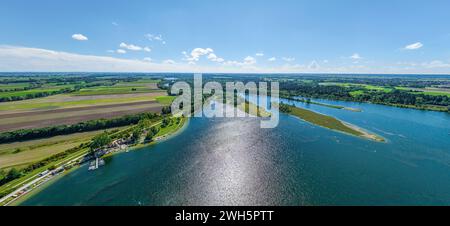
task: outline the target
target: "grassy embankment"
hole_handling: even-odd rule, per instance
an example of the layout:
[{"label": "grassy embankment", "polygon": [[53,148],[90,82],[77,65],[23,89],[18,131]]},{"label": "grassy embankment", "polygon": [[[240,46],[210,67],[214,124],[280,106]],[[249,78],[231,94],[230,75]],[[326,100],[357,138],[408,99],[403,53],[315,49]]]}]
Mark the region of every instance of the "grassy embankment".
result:
[{"label": "grassy embankment", "polygon": [[[169,124],[167,127],[161,128],[160,124],[161,124],[162,119],[158,121],[153,123],[152,127],[158,127],[159,131],[151,142],[141,141],[133,146],[132,146],[127,150],[136,150],[136,149],[155,144],[160,141],[167,138],[180,132],[184,125],[186,125],[188,118],[183,117],[177,122],[174,118],[174,123]],[[17,188],[21,186],[27,182],[35,178],[38,174],[46,169],[46,167],[43,167],[36,170],[31,174],[12,182],[7,185],[11,185],[7,187],[4,186],[0,187],[0,192],[7,190],[11,190],[12,187]],[[41,186],[39,184],[39,188],[34,189],[30,192],[16,200],[8,205],[18,205],[22,202],[26,200],[36,194],[47,185]],[[59,166],[71,160],[88,153],[89,149],[84,149],[79,152],[72,155],[62,160],[55,164],[55,166]],[[111,136],[125,132],[130,132],[138,125],[133,125],[135,126],[126,127],[120,130],[110,134]],[[121,152],[115,152],[102,157],[105,158],[110,157]],[[72,170],[76,169],[77,167],[63,173],[66,174]],[[62,175],[55,177],[52,181],[57,179]],[[4,204],[0,203],[0,206]],[[4,202],[7,203],[8,201]]]},{"label": "grassy embankment", "polygon": [[[1,186],[0,187],[0,195],[2,196],[12,192],[19,188],[25,184],[30,182],[38,177],[39,176],[37,175],[46,170],[51,166],[59,167],[60,166],[70,161],[80,157],[88,153],[89,150],[86,148],[70,154],[61,159],[36,169],[31,172],[30,172],[24,176],[10,182]],[[0,206],[4,204],[5,203],[0,203]],[[6,200],[7,204],[8,200]]]},{"label": "grassy embankment", "polygon": [[[0,187],[0,194],[5,194],[13,191],[36,178],[38,174],[46,170],[51,166],[60,166],[76,158],[84,155],[88,153],[89,149],[88,148],[84,148],[63,158],[39,168],[34,170],[26,175],[20,178],[10,182]],[[177,133],[183,126],[187,122],[187,118],[184,117],[179,120],[173,119],[171,123],[165,127],[161,127],[161,123],[162,119],[153,123],[151,127],[155,126],[159,128],[158,133],[154,137],[154,139],[150,142],[140,142],[131,147],[131,149],[135,149],[141,147],[153,144],[159,141]],[[129,133],[138,125],[124,127],[110,134],[110,136],[114,136],[115,134],[119,134],[124,132]],[[82,140],[88,142],[94,137],[94,133],[89,134],[88,140]],[[102,133],[104,131],[99,131],[96,134]],[[107,156],[111,156],[111,154]]]},{"label": "grassy embankment", "polygon": [[[21,169],[32,163],[37,162],[51,156],[78,146],[83,143],[89,142],[94,136],[104,132],[106,130],[98,130],[96,131],[79,133],[67,135],[57,136],[49,138],[32,140],[28,141],[0,144],[0,169],[7,170],[13,167],[20,170]],[[124,128],[120,127],[118,128],[108,129],[107,131],[111,131]]]},{"label": "grassy embankment", "polygon": [[[52,109],[63,109],[67,108],[127,103],[149,101],[154,101],[158,103],[162,106],[169,105],[173,99],[172,97],[165,97],[166,92],[157,88],[156,84],[157,80],[143,80],[131,82],[121,82],[111,87],[93,87],[80,90],[79,93],[63,94],[46,97],[0,104],[0,113],[5,114]],[[89,142],[95,136],[104,130],[91,132],[73,134],[29,141],[4,144],[0,144],[0,162],[3,169],[7,170],[13,167],[19,170],[47,158],[64,153],[70,149]],[[75,157],[81,156],[87,153],[88,149],[82,149],[50,163],[44,166],[27,173],[27,174],[0,187],[0,194],[4,194],[17,188],[35,178],[39,173],[44,171],[51,166],[57,166]],[[171,127],[163,130],[157,136],[171,133],[179,127]],[[91,113],[98,113],[100,119],[102,116],[100,110],[96,110]],[[133,105],[131,109],[142,108],[141,106]],[[41,116],[36,114],[38,124]],[[114,110],[123,110],[116,107]],[[27,84],[21,84],[21,86],[27,86]],[[46,86],[46,88],[50,88],[50,85]],[[69,114],[65,112],[65,117]],[[89,94],[90,95],[81,95],[79,94]]]},{"label": "grassy embankment", "polygon": [[305,121],[315,125],[337,131],[347,134],[364,138],[380,142],[386,142],[383,138],[375,134],[368,133],[362,129],[350,124],[339,120],[331,116],[325,115],[308,110],[292,106],[281,104],[280,108],[283,112],[297,117]]}]

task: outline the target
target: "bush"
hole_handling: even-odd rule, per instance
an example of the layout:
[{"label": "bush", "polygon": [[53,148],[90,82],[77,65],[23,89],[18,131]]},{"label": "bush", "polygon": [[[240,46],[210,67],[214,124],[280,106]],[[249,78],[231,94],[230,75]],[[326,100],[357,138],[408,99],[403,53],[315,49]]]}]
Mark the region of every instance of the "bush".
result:
[{"label": "bush", "polygon": [[108,134],[105,132],[101,134],[94,137],[90,145],[90,149],[92,150],[96,150],[97,149],[105,146],[111,143],[112,141]]},{"label": "bush", "polygon": [[[21,177],[22,174],[16,168],[12,168],[9,172],[0,179],[0,185],[6,184],[7,183],[11,181]],[[4,174],[4,171],[1,173]]]}]

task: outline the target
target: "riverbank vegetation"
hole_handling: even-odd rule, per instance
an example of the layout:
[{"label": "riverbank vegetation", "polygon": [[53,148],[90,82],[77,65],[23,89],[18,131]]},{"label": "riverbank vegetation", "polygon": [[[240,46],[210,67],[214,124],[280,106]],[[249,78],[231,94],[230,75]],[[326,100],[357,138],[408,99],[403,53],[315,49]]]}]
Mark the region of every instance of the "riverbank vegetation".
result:
[{"label": "riverbank vegetation", "polygon": [[[350,83],[339,80],[332,82],[324,82],[328,80],[321,78],[317,78],[306,83],[302,81],[295,81],[283,82],[280,84],[281,94],[284,97],[296,97],[300,96],[305,97],[360,102],[364,102],[388,105],[397,107],[448,112],[450,112],[450,90],[444,93],[444,89],[439,93],[422,92],[410,87],[399,86],[400,84],[394,80],[381,79],[383,83],[374,79],[370,79],[360,78],[355,81],[360,83]],[[402,85],[423,84],[419,82],[415,83],[401,83]],[[430,84],[448,84],[441,81],[441,83],[437,82]]]},{"label": "riverbank vegetation", "polygon": [[[40,177],[43,172],[53,172],[58,173],[78,162],[83,162],[84,157],[94,150],[109,146],[113,140],[123,137],[129,137],[137,144],[141,144],[143,140],[150,142],[177,130],[186,120],[168,119],[167,112],[160,111],[166,106],[170,105],[175,97],[166,97],[166,91],[159,89],[157,85],[161,78],[157,76],[143,76],[108,74],[40,75],[16,76],[14,72],[7,75],[0,76],[0,97],[11,97],[8,103],[0,103],[0,132],[0,187],[0,197],[1,197]],[[161,133],[163,127],[170,128]],[[42,93],[51,91],[56,93]],[[36,93],[32,97],[29,93]]]},{"label": "riverbank vegetation", "polygon": [[117,118],[109,119],[104,119],[92,120],[71,125],[61,125],[49,127],[33,129],[26,129],[8,132],[0,133],[0,144],[10,142],[22,141],[34,139],[44,138],[56,136],[97,130],[123,126],[127,125],[136,124],[141,120],[145,118],[152,119],[158,117],[158,115],[154,113],[141,113],[139,114],[122,116]]},{"label": "riverbank vegetation", "polygon": [[382,138],[374,134],[371,134],[357,127],[341,121],[331,116],[325,115],[312,111],[281,103],[279,108],[281,112],[295,116],[305,121],[315,125],[337,131],[352,135],[369,139],[376,141],[382,142],[386,141]]}]

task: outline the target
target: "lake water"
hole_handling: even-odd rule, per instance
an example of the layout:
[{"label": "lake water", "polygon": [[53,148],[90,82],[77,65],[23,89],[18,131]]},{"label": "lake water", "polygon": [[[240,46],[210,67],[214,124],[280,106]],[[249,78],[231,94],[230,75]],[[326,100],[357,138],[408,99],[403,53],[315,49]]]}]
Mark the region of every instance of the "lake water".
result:
[{"label": "lake water", "polygon": [[295,104],[315,111],[333,116],[385,137],[389,142],[379,143],[350,136],[315,126],[288,115],[280,115],[280,125],[274,129],[260,129],[259,119],[252,118],[238,119],[218,119],[196,118],[191,119],[186,129],[176,137],[150,147],[109,157],[105,166],[94,172],[89,172],[86,165],[58,180],[44,190],[27,200],[21,205],[450,205],[450,114],[397,108],[378,105],[319,100],[326,103],[358,108],[364,112],[355,112],[299,103]]}]

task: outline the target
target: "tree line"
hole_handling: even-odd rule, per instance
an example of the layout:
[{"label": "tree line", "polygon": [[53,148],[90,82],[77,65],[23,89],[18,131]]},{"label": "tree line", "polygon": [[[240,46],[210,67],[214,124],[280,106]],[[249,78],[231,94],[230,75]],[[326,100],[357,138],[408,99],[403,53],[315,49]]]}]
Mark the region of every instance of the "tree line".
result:
[{"label": "tree line", "polygon": [[84,132],[110,128],[124,126],[138,123],[141,120],[146,118],[151,119],[158,117],[158,114],[152,113],[141,113],[139,114],[131,115],[127,115],[116,118],[110,119],[99,119],[86,121],[71,125],[60,125],[42,128],[30,129],[24,129],[13,131],[0,133],[0,143],[5,143],[21,141],[51,137],[59,135],[64,135],[82,132]]},{"label": "tree line", "polygon": [[[427,95],[419,93],[412,93],[408,91],[395,89],[393,91],[387,92],[380,90],[367,90],[356,87],[346,87],[330,85],[328,86],[323,86],[315,84],[308,84],[289,82],[280,82],[281,96],[300,96],[314,98],[318,98],[349,101],[360,102],[368,102],[380,104],[385,104],[399,106],[415,106],[418,108],[423,108],[427,106],[438,106],[446,108],[450,113],[450,97],[443,95],[436,96],[432,95]],[[352,95],[350,94],[355,91],[364,91],[356,95]]]},{"label": "tree line", "polygon": [[72,88],[64,88],[59,90],[51,91],[45,91],[33,93],[29,93],[25,95],[14,96],[4,97],[0,97],[0,102],[7,102],[25,100],[29,99],[40,98],[49,96],[54,95],[68,93],[76,92],[84,88],[86,88],[104,85],[105,84],[97,83],[95,84],[82,84],[76,85]]}]

